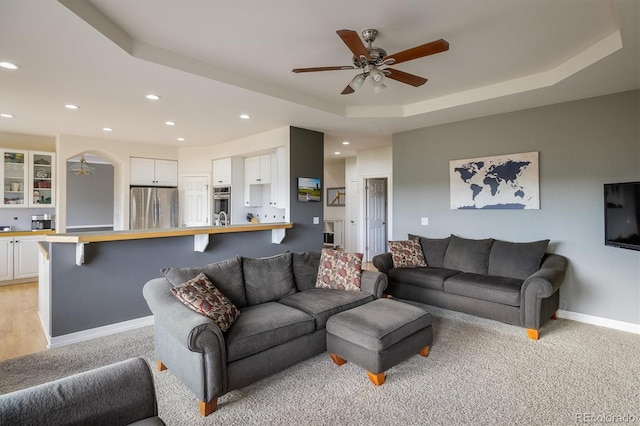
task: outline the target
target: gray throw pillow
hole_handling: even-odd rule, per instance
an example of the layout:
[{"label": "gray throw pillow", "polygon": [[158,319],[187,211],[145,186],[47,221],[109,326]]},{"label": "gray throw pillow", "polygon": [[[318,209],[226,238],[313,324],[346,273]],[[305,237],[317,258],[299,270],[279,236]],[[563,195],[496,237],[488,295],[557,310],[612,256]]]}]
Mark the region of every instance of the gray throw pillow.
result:
[{"label": "gray throw pillow", "polygon": [[188,281],[197,277],[200,273],[204,273],[215,286],[238,308],[242,308],[247,306],[242,266],[242,259],[240,255],[229,259],[197,267],[169,268],[165,268],[161,270],[163,274],[172,285],[176,287]]},{"label": "gray throw pillow", "polygon": [[251,306],[271,301],[276,301],[286,296],[296,293],[296,289],[294,283],[292,269],[292,253],[288,252],[276,256],[264,258],[243,258],[242,263],[248,305]]},{"label": "gray throw pillow", "polygon": [[531,242],[517,243],[496,240],[493,244],[490,255],[488,273],[491,275],[522,279],[523,280],[539,270],[541,262],[549,243],[549,239]]},{"label": "gray throw pillow", "polygon": [[423,237],[411,234],[407,234],[409,239],[418,239],[420,243],[426,262],[429,267],[444,267],[444,260],[451,237],[449,237],[438,239]]},{"label": "gray throw pillow", "polygon": [[489,256],[493,239],[484,239],[478,240],[462,238],[452,235],[447,250],[444,261],[444,268],[453,269],[471,273],[484,274],[488,273]]},{"label": "gray throw pillow", "polygon": [[298,291],[303,291],[315,288],[321,252],[302,252],[300,253],[293,253],[292,264],[294,282]]}]

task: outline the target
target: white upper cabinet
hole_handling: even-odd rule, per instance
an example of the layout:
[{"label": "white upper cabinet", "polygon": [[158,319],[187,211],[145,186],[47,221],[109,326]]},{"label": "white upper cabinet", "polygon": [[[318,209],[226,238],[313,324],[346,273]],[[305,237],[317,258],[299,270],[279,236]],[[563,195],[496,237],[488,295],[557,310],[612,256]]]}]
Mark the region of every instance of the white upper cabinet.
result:
[{"label": "white upper cabinet", "polygon": [[213,160],[213,169],[212,173],[214,186],[231,186],[232,182],[232,158],[224,158],[222,159]]},{"label": "white upper cabinet", "polygon": [[131,157],[130,162],[130,185],[160,186],[169,186],[173,187],[178,185],[178,161]]},{"label": "white upper cabinet", "polygon": [[268,184],[271,182],[271,155],[269,154],[245,158],[245,185]]},{"label": "white upper cabinet", "polygon": [[44,152],[4,149],[0,148],[0,154],[2,158],[2,164],[0,168],[0,191],[2,191],[2,207],[55,207],[55,154],[50,152]]}]

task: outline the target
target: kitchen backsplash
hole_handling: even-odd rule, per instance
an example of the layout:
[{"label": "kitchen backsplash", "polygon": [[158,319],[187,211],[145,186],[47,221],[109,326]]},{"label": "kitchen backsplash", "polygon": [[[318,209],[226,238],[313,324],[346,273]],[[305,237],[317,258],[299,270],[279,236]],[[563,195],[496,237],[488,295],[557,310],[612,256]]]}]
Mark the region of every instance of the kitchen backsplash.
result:
[{"label": "kitchen backsplash", "polygon": [[0,225],[5,226],[10,225],[14,231],[31,231],[31,215],[37,215],[50,214],[54,223],[55,228],[55,208],[15,208],[17,209],[9,208],[2,208],[0,211]]}]

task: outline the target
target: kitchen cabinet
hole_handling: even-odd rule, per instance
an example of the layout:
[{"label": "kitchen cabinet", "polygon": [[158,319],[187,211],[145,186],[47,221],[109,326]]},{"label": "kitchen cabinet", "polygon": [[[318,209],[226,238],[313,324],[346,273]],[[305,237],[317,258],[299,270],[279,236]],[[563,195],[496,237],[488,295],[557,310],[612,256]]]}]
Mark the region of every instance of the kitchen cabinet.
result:
[{"label": "kitchen cabinet", "polygon": [[270,196],[270,200],[269,205],[273,207],[284,209],[288,207],[289,191],[287,167],[286,154],[286,147],[279,147],[275,153],[271,155],[271,173]]},{"label": "kitchen cabinet", "polygon": [[29,185],[28,190],[31,195],[29,202],[30,206],[35,207],[55,207],[55,154],[46,152],[29,151],[29,171]]},{"label": "kitchen cabinet", "polygon": [[269,184],[271,181],[271,155],[269,154],[245,158],[245,184],[253,185],[260,184]]},{"label": "kitchen cabinet", "polygon": [[39,264],[39,254],[38,241],[44,241],[44,236],[22,236],[20,237],[0,237],[0,277],[0,281],[6,281],[37,277]]},{"label": "kitchen cabinet", "polygon": [[176,187],[178,184],[178,162],[173,160],[167,160],[132,157],[130,159],[130,185],[159,186]]},{"label": "kitchen cabinet", "polygon": [[212,173],[214,186],[231,186],[232,182],[232,158],[224,158],[222,159],[213,160],[213,168]]},{"label": "kitchen cabinet", "polygon": [[50,152],[28,151],[18,150],[0,149],[2,157],[2,165],[0,169],[0,189],[2,193],[2,207],[55,207],[55,154]]}]

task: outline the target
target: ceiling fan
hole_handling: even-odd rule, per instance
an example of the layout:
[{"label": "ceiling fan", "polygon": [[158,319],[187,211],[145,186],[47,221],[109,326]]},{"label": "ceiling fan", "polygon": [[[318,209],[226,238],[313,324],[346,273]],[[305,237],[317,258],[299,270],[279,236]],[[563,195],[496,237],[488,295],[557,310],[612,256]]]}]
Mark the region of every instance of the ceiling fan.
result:
[{"label": "ceiling fan", "polygon": [[[367,29],[362,32],[362,37],[368,45],[367,48],[356,31],[343,29],[336,32],[353,54],[353,65],[304,68],[296,68],[291,71],[297,73],[340,70],[359,69],[363,71],[354,77],[341,93],[343,95],[353,93],[370,77],[376,94],[387,88],[384,83],[385,77],[416,87],[420,86],[427,82],[425,78],[388,67],[388,66],[446,51],[449,49],[449,43],[443,39],[437,40],[390,55],[383,49],[371,46],[378,34],[377,29]],[[388,68],[381,69],[382,65]]]}]

